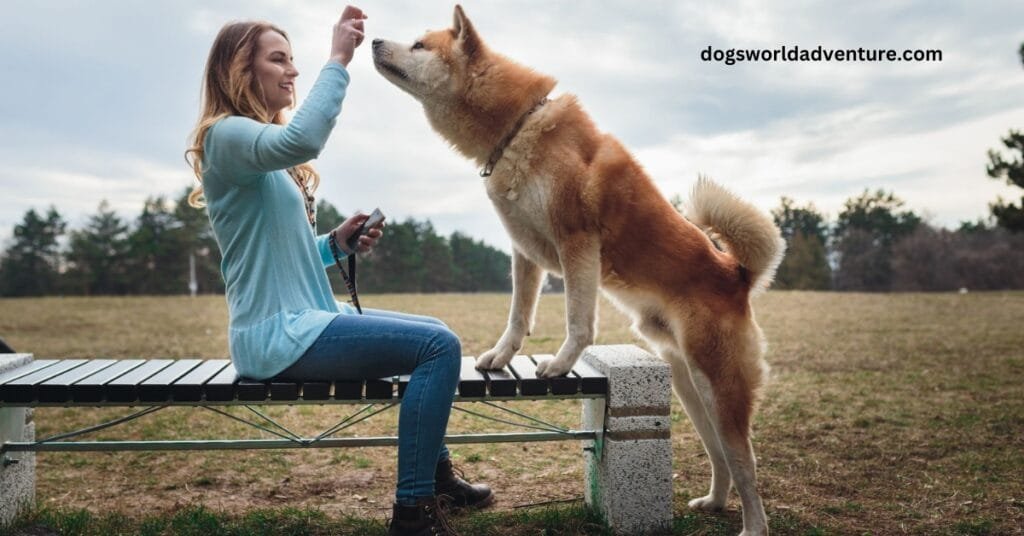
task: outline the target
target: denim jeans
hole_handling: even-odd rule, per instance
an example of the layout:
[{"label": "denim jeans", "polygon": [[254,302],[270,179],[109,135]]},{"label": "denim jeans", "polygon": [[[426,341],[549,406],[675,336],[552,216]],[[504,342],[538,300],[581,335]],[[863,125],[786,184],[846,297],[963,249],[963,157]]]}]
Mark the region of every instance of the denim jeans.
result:
[{"label": "denim jeans", "polygon": [[449,457],[443,441],[460,372],[461,346],[458,337],[440,320],[427,317],[364,308],[364,315],[340,315],[330,323],[298,361],[280,374],[279,378],[295,381],[328,379],[333,380],[379,378],[407,374],[411,375],[400,406],[398,430],[398,480],[395,500],[402,504],[414,504],[417,497],[433,496],[435,470],[438,462]]}]

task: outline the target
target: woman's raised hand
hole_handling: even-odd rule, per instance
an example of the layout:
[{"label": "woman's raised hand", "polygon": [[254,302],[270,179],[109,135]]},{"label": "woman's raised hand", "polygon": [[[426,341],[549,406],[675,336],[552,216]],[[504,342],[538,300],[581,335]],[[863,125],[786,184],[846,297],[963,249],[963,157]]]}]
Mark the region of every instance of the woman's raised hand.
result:
[{"label": "woman's raised hand", "polygon": [[364,21],[367,17],[360,8],[349,5],[344,10],[338,22],[334,25],[331,55],[331,60],[336,61],[347,67],[353,56],[355,50],[362,42],[364,38]]}]

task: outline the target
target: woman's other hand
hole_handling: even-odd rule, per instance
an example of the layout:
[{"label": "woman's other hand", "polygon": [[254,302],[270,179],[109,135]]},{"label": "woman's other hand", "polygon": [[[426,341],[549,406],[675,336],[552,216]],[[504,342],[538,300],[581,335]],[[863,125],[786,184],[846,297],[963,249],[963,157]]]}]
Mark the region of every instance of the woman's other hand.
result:
[{"label": "woman's other hand", "polygon": [[331,55],[331,60],[336,61],[347,67],[353,56],[355,49],[362,43],[364,36],[364,21],[367,17],[359,8],[349,5],[344,10],[338,22],[334,25]]},{"label": "woman's other hand", "polygon": [[[348,254],[352,253],[347,244],[349,238],[361,228],[362,224],[370,217],[366,214],[359,212],[348,218],[333,231],[338,239],[338,246]],[[372,250],[383,235],[384,221],[372,228],[365,234],[360,237],[356,246],[355,251],[359,253],[366,253]]]}]

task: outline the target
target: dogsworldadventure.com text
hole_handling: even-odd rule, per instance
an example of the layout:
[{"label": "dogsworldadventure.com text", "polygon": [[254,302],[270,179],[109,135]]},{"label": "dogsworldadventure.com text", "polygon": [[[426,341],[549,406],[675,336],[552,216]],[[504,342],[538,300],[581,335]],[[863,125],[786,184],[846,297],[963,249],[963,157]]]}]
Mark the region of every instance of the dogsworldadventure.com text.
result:
[{"label": "dogsworldadventure.com text", "polygon": [[806,48],[799,46],[783,46],[775,48],[737,48],[721,49],[709,46],[700,52],[701,61],[710,62],[720,62],[730,66],[740,62],[912,62],[941,62],[943,54],[941,50],[906,49],[901,51],[890,49],[850,48],[832,49],[819,45],[814,48]]}]

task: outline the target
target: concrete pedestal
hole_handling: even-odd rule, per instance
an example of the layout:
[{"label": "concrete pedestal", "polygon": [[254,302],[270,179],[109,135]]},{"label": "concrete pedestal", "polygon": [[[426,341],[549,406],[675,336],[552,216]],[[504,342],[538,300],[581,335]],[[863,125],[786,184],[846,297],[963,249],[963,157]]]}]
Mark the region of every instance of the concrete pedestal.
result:
[{"label": "concrete pedestal", "polygon": [[608,376],[609,393],[606,400],[584,400],[582,421],[585,428],[605,431],[585,456],[585,495],[587,504],[597,508],[615,533],[633,535],[663,532],[670,527],[672,520],[672,449],[670,437],[670,414],[671,376],[668,364],[634,345],[591,346],[580,359]]},{"label": "concrete pedestal", "polygon": [[[24,508],[33,506],[35,498],[35,453],[18,452],[4,454],[0,459],[0,526],[10,523]],[[36,438],[31,409],[24,408],[8,408],[0,407],[0,444],[7,441],[32,441]],[[32,361],[32,354],[0,354],[0,375],[12,369],[23,366]]]}]

